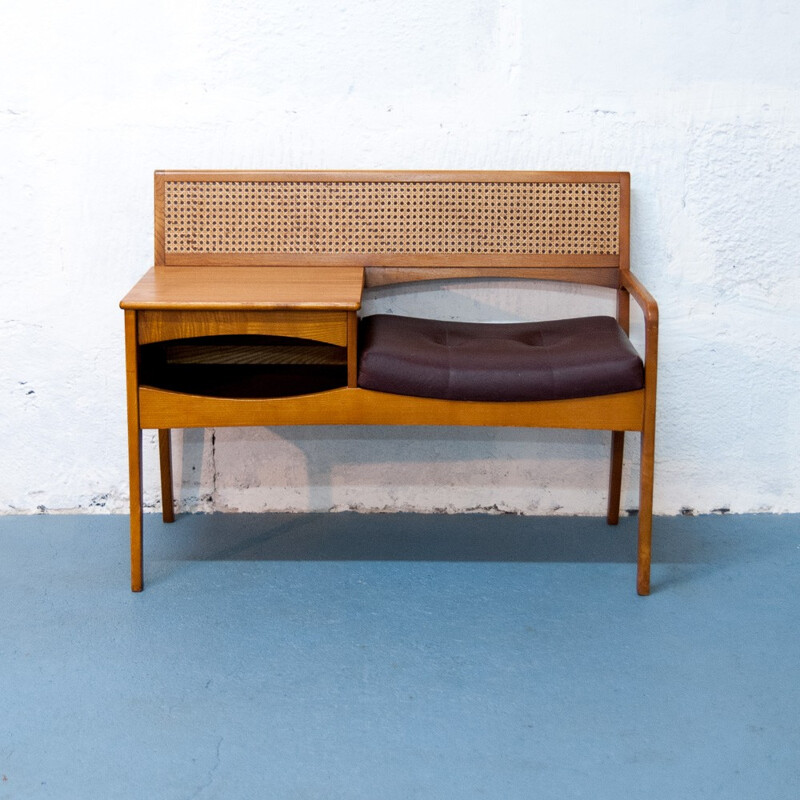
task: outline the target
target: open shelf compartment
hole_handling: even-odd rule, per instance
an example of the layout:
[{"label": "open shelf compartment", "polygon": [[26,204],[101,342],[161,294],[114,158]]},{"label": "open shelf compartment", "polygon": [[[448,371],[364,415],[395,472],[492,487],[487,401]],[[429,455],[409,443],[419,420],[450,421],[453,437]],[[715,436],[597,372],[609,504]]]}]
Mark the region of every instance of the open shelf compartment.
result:
[{"label": "open shelf compartment", "polygon": [[139,348],[141,385],[176,392],[210,397],[251,399],[285,397],[316,393],[347,385],[347,348],[306,339],[260,335],[225,335],[176,339],[143,345]]}]

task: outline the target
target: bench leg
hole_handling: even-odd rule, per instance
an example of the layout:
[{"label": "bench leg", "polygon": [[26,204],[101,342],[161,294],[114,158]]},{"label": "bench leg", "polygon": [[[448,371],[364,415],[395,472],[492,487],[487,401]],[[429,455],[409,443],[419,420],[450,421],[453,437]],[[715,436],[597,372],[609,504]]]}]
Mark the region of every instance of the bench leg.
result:
[{"label": "bench leg", "polygon": [[638,522],[638,556],[637,591],[639,595],[648,595],[650,591],[650,580],[653,500],[654,466],[654,444],[655,434],[653,423],[646,424],[641,436],[640,492]]},{"label": "bench leg", "polygon": [[125,310],[125,332],[128,444],[129,472],[130,522],[131,574],[131,590],[139,593],[143,587],[143,558],[142,535],[143,516],[142,499],[142,432],[139,424],[138,379],[137,311]]},{"label": "bench leg", "polygon": [[172,468],[171,435],[170,429],[158,429],[160,463],[162,507],[162,518],[165,523],[173,523],[175,518],[174,509],[173,484]]},{"label": "bench leg", "polygon": [[143,590],[143,549],[142,480],[142,434],[140,429],[129,431],[129,474],[130,496],[130,536],[131,558],[131,588],[135,593]]},{"label": "bench leg", "polygon": [[608,525],[615,525],[619,523],[621,495],[621,487],[625,431],[612,431],[611,455],[608,496],[607,521]]}]

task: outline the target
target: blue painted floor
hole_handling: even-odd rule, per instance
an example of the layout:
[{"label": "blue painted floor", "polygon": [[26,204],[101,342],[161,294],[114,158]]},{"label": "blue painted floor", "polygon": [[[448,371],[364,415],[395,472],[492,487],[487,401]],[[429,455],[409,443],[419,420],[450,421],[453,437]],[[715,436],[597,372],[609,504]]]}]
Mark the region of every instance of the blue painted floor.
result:
[{"label": "blue painted floor", "polygon": [[127,518],[107,516],[0,517],[0,798],[160,798],[305,798],[390,800],[416,798],[558,798],[727,798],[791,800],[800,797],[800,525],[799,516],[660,517],[656,519],[652,596],[635,596],[635,519],[609,529],[601,519],[457,515],[186,515],[169,527],[153,516],[146,519],[146,587],[140,596],[128,591]]}]

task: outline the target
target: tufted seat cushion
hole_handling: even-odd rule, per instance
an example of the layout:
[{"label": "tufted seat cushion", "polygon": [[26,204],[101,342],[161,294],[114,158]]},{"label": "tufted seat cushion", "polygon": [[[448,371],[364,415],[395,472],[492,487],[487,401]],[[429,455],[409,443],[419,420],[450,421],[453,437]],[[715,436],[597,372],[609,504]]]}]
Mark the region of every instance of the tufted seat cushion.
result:
[{"label": "tufted seat cushion", "polygon": [[628,338],[613,317],[601,316],[530,323],[471,323],[422,319],[392,315],[373,315],[361,319],[359,334],[360,347],[358,385],[363,388],[397,394],[458,400],[493,401],[551,400],[592,396],[637,390],[643,387],[643,363]]}]

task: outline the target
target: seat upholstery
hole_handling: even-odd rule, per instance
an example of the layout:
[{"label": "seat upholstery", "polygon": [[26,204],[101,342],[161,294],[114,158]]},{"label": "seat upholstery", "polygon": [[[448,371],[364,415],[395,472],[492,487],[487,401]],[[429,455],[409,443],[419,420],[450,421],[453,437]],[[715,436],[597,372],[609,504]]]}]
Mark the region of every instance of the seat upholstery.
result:
[{"label": "seat upholstery", "polygon": [[641,389],[645,383],[642,360],[614,318],[605,316],[539,322],[509,323],[484,323],[445,321],[379,314],[363,318],[360,323],[359,340],[361,348],[359,360],[358,385],[363,388],[389,393],[456,400],[493,401],[553,400],[604,395]]}]

